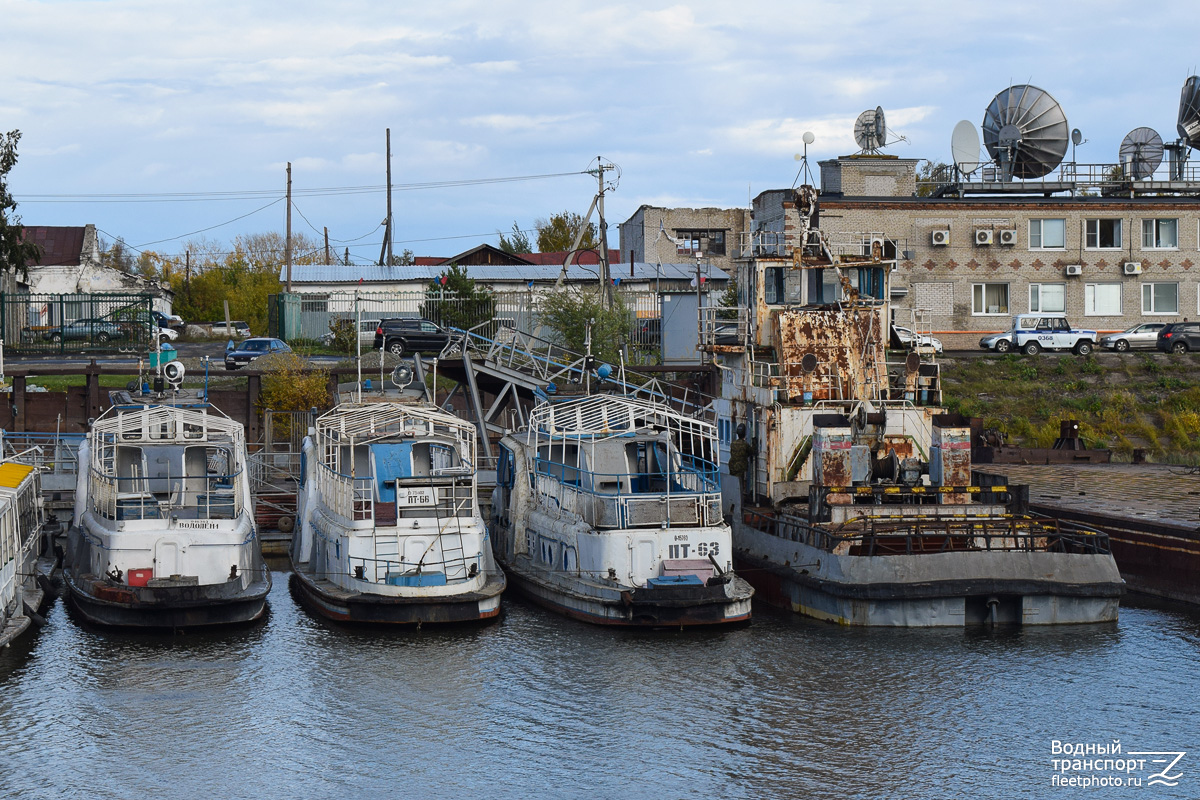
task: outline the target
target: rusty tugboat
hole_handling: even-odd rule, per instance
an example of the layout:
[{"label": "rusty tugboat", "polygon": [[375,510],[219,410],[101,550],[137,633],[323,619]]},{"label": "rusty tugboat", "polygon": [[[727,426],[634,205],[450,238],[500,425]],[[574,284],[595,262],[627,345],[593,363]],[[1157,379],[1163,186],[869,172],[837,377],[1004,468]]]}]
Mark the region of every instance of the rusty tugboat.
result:
[{"label": "rusty tugboat", "polygon": [[1104,533],[1025,511],[1026,487],[981,484],[973,479],[969,423],[941,408],[940,367],[920,331],[902,364],[889,365],[889,275],[896,263],[895,243],[867,233],[842,243],[830,243],[816,227],[817,191],[807,184],[784,199],[776,230],[755,230],[738,260],[739,309],[701,309],[701,346],[719,366],[721,385],[716,405],[728,474],[723,482],[725,507],[730,511],[737,569],[768,603],[844,625],[930,627],[981,624],[1049,624],[1115,621],[1123,585]]}]

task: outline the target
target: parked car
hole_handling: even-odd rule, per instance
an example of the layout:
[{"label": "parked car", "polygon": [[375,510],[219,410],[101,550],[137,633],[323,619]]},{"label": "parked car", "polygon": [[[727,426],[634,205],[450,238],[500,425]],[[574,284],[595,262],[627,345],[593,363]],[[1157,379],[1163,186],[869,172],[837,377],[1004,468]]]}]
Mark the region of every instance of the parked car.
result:
[{"label": "parked car", "polygon": [[930,350],[938,354],[943,353],[943,344],[939,339],[927,334],[916,334],[909,328],[893,325],[893,330],[897,338],[905,349]]},{"label": "parked car", "polygon": [[171,328],[183,328],[184,322],[179,315],[168,315],[158,311],[152,311],[151,313],[156,323],[159,327],[164,329]]},{"label": "parked car", "polygon": [[205,325],[210,328],[212,335],[217,336],[246,338],[252,336],[248,323],[241,321],[231,321],[227,329],[225,321],[216,321]]},{"label": "parked car", "polygon": [[102,344],[114,339],[120,339],[125,337],[126,331],[117,323],[110,320],[88,318],[78,320],[62,325],[50,328],[43,332],[42,337],[53,342],[68,341],[91,341]]},{"label": "parked car", "polygon": [[162,327],[157,330],[159,340],[163,342],[173,341],[177,339],[179,335],[178,330],[166,327]]},{"label": "parked car", "polygon": [[254,337],[245,340],[234,347],[232,341],[226,350],[224,359],[226,370],[234,370],[245,366],[262,356],[271,354],[292,352],[291,348],[284,342],[278,339],[265,337]]},{"label": "parked car", "polygon": [[1098,339],[1097,331],[1072,328],[1064,316],[1025,314],[1015,316],[1009,331],[984,337],[980,341],[981,348],[1003,353],[1016,349],[1033,356],[1043,350],[1071,350],[1080,355],[1086,355],[1092,352]]},{"label": "parked car", "polygon": [[1100,347],[1118,352],[1123,352],[1133,349],[1156,349],[1158,332],[1164,327],[1165,323],[1145,323],[1120,332],[1106,335],[1101,338],[1099,342]]},{"label": "parked car", "polygon": [[1157,350],[1164,352],[1185,353],[1191,351],[1200,350],[1200,322],[1178,322],[1165,325],[1157,334],[1156,345]]},{"label": "parked car", "polygon": [[[380,324],[380,320],[369,320],[363,319],[359,324],[359,337],[364,346],[368,346],[373,341],[376,331]],[[333,331],[328,331],[320,336],[320,341],[327,346],[332,346],[335,339],[335,335]]]},{"label": "parked car", "polygon": [[402,318],[382,319],[376,330],[373,345],[375,349],[385,349],[396,355],[414,352],[434,352],[439,353],[446,347],[450,340],[449,332],[432,322],[424,319]]}]

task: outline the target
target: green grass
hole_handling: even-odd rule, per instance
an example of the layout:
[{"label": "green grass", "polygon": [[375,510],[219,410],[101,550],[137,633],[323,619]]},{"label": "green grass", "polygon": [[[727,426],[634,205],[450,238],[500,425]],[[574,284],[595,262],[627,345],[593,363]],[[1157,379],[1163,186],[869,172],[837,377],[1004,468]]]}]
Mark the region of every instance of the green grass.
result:
[{"label": "green grass", "polygon": [[1154,462],[1200,464],[1200,358],[1189,354],[1173,355],[1026,356],[1011,354],[994,357],[960,359],[942,358],[942,375],[945,403],[950,410],[984,419],[984,426],[1002,431],[1010,445],[1049,448],[1058,436],[1060,420],[1077,419],[1086,447],[1112,449],[1117,459],[1128,459],[1135,448],[1145,448]]}]

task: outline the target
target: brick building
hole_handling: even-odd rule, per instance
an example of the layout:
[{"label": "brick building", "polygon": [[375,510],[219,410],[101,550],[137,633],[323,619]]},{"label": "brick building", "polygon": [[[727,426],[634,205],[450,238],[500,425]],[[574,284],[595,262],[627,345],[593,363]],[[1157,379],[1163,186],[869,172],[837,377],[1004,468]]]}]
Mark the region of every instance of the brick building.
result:
[{"label": "brick building", "polygon": [[731,272],[738,248],[740,235],[749,228],[750,212],[744,209],[696,208],[677,208],[671,209],[642,205],[626,222],[619,224],[619,239],[622,258],[625,262],[642,262],[667,264],[691,261],[698,253],[711,265],[725,272]]}]

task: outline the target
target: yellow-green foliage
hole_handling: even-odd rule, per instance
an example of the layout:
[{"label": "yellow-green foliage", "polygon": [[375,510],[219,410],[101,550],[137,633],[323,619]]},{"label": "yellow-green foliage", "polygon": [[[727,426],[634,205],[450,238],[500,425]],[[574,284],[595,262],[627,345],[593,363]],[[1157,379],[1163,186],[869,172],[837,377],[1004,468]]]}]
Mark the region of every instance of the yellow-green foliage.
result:
[{"label": "yellow-green foliage", "polygon": [[259,411],[306,411],[314,407],[320,410],[328,408],[330,404],[328,383],[330,374],[325,370],[313,368],[310,362],[293,353],[280,353],[261,357],[254,362],[254,367],[264,371],[259,399]]}]

